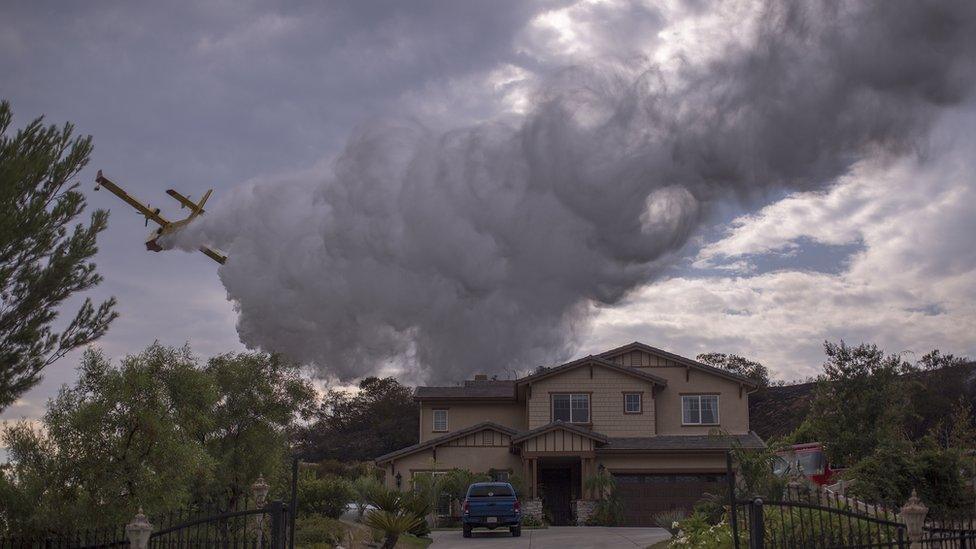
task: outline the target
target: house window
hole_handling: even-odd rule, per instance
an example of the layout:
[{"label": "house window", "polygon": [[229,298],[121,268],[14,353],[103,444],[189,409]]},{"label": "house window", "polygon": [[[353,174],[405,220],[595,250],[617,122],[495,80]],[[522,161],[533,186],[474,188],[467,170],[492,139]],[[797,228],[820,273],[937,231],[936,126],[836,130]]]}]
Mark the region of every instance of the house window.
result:
[{"label": "house window", "polygon": [[448,431],[448,409],[434,409],[432,419],[433,424],[432,429],[435,432],[444,432]]},{"label": "house window", "polygon": [[510,478],[510,470],[495,469],[491,469],[489,473],[490,477],[493,482],[509,482]]},{"label": "house window", "polygon": [[624,412],[628,414],[638,414],[642,413],[642,393],[624,393]]},{"label": "house window", "polygon": [[589,403],[589,394],[552,394],[552,421],[559,420],[572,423],[590,423]]},{"label": "house window", "polygon": [[718,395],[686,395],[682,397],[682,423],[685,425],[715,425],[719,424],[718,406],[719,400]]}]

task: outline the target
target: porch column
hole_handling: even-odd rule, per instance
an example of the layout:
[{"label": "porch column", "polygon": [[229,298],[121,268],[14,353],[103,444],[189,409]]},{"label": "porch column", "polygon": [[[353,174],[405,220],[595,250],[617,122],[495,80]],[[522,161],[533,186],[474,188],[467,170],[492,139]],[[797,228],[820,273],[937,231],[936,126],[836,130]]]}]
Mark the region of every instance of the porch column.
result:
[{"label": "porch column", "polygon": [[537,490],[537,466],[538,458],[531,458],[532,466],[532,499],[538,499]]},{"label": "porch column", "polygon": [[586,488],[586,480],[591,476],[592,462],[592,458],[587,458],[582,458],[581,483],[581,494],[583,495],[582,499],[588,500],[592,499],[592,492]]}]

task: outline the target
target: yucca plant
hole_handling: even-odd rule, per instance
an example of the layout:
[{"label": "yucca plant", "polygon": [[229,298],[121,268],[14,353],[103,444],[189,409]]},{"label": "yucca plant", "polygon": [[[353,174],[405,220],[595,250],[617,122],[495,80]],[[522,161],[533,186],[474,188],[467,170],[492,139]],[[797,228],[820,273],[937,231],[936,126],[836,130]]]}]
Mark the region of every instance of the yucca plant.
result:
[{"label": "yucca plant", "polygon": [[657,513],[652,517],[656,525],[668,531],[674,537],[680,529],[679,522],[686,518],[687,514],[685,510],[681,508],[675,508]]},{"label": "yucca plant", "polygon": [[382,510],[371,510],[366,514],[364,524],[370,527],[384,532],[385,538],[381,549],[393,549],[396,545],[399,538],[403,533],[408,532],[422,522],[423,518],[418,516],[407,510],[401,510],[393,512]]}]

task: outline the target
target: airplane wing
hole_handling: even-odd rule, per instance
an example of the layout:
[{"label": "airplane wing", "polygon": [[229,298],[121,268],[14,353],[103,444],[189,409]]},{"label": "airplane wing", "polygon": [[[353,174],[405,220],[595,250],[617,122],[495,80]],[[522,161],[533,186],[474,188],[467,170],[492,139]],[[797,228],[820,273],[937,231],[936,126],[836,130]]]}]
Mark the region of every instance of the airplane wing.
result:
[{"label": "airplane wing", "polygon": [[152,208],[142,203],[127,193],[112,181],[102,175],[101,169],[99,170],[96,177],[96,190],[100,187],[104,187],[134,208],[148,220],[151,220],[163,227],[168,226],[171,222],[160,215],[158,208]]},{"label": "airplane wing", "polygon": [[[187,197],[178,192],[173,189],[167,189],[166,193],[181,203],[181,208],[184,207],[190,208],[191,212],[198,214],[201,214],[205,212],[201,206],[193,202]],[[205,202],[206,198],[209,198],[210,190],[207,195],[202,202]]]},{"label": "airplane wing", "polygon": [[227,256],[224,254],[211,248],[205,246],[201,246],[198,251],[200,251],[215,261],[222,265],[226,262]]}]

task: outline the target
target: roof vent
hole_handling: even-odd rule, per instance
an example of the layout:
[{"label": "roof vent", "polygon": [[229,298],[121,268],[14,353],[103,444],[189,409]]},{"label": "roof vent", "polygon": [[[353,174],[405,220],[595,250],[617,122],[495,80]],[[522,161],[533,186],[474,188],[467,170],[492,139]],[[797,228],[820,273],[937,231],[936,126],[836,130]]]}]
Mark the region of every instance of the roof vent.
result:
[{"label": "roof vent", "polygon": [[489,377],[485,374],[477,374],[473,377],[475,381],[487,381]]}]

